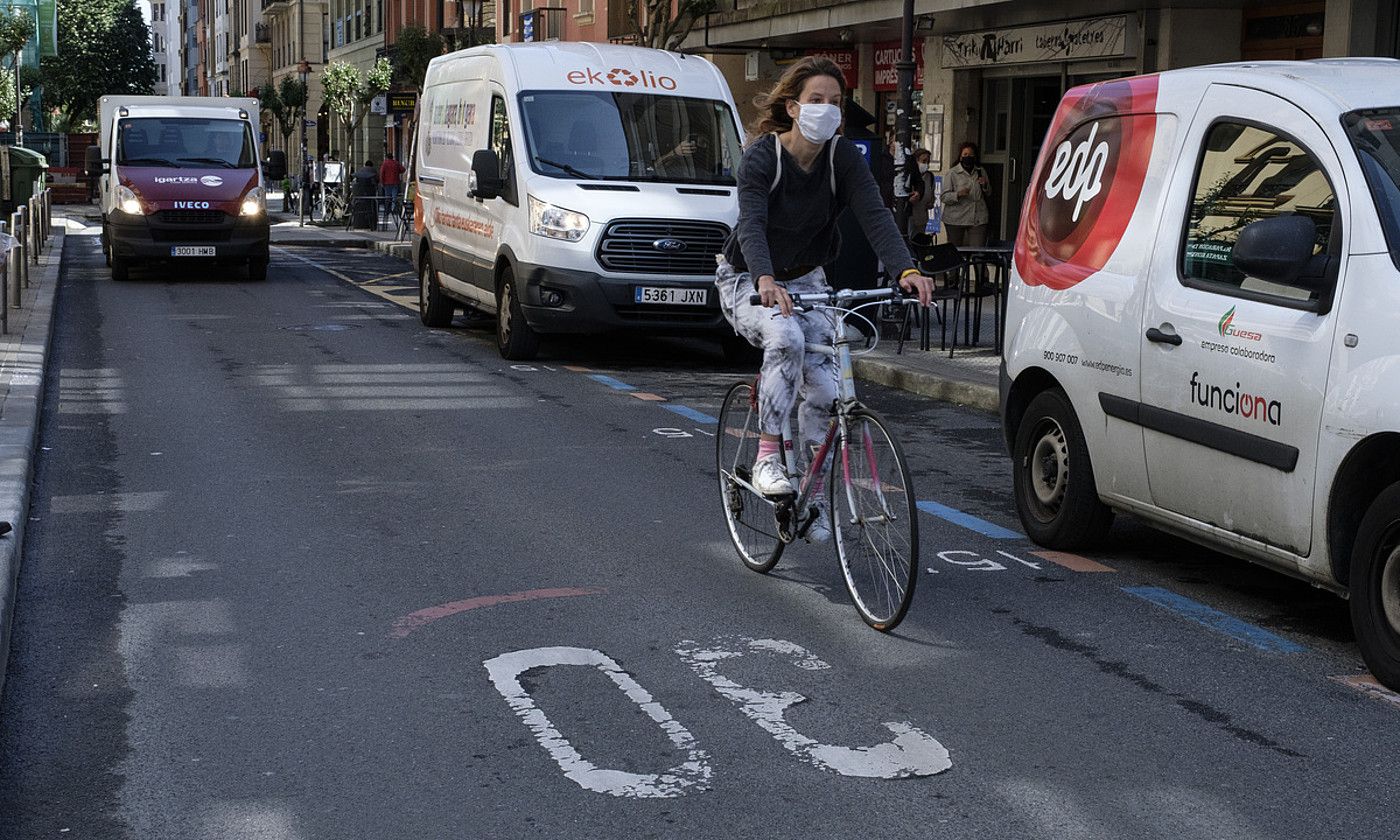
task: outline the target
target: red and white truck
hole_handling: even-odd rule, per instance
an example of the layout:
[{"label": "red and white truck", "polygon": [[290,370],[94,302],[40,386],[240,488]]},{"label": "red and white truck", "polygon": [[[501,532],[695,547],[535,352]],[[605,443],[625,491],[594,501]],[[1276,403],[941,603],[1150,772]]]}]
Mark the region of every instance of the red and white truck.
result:
[{"label": "red and white truck", "polygon": [[89,174],[99,176],[103,250],[116,280],[126,280],[133,267],[159,262],[246,263],[251,280],[265,280],[269,261],[269,224],[257,128],[258,100],[251,98],[108,95],[100,99],[100,147],[88,157]]}]

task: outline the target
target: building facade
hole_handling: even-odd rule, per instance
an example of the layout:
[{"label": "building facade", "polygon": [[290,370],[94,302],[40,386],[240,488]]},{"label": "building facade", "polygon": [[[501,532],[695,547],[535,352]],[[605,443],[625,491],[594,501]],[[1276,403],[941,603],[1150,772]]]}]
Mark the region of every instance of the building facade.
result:
[{"label": "building facade", "polygon": [[[287,78],[302,79],[304,68],[308,99],[303,126],[290,126],[292,132],[284,138],[277,124],[265,114],[264,127],[267,137],[265,148],[286,151],[289,168],[294,174],[304,131],[308,156],[315,157],[328,151],[331,147],[320,76],[328,60],[327,23],[327,3],[323,0],[248,0],[261,4],[263,33],[266,38],[266,83],[278,87]],[[258,34],[255,26],[252,37],[255,41]]]},{"label": "building facade", "polygon": [[[330,35],[329,58],[332,62],[345,62],[366,74],[385,51],[385,0],[327,0]],[[336,119],[330,119],[331,147],[340,158],[358,163],[369,158],[380,160],[386,148],[385,119],[384,114],[370,113],[362,120],[352,136],[348,135]]]},{"label": "building facade", "polygon": [[[993,183],[992,225],[1000,237],[1014,236],[1025,188],[1059,99],[1070,86],[1124,76],[1225,61],[1398,54],[1396,0],[1316,0],[1309,2],[1218,0],[1209,4],[1110,0],[915,0],[915,46],[918,69],[914,93],[914,145],[931,150],[935,168],[948,169],[964,140],[979,144],[981,160]],[[847,134],[865,128],[886,143],[892,137],[898,108],[897,61],[900,55],[903,5],[899,0],[721,0],[721,12],[692,32],[682,48],[703,54],[709,48],[729,81],[746,123],[753,119],[752,97],[772,84],[789,63],[807,54],[826,54],[841,64],[854,100],[874,118],[871,126],[846,126]]]},{"label": "building facade", "polygon": [[184,43],[181,20],[182,8],[179,0],[138,0],[137,5],[151,33],[152,52],[156,68],[155,93],[162,95],[180,95],[183,87],[183,59]]}]

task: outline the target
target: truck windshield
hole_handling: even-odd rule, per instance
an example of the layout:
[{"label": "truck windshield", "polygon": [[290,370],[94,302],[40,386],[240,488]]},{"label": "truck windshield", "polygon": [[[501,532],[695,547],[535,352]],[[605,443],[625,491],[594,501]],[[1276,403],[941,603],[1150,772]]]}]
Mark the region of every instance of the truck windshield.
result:
[{"label": "truck windshield", "polygon": [[579,91],[539,91],[519,95],[532,169],[540,174],[571,179],[647,181],[733,185],[741,150],[731,110],[726,103],[712,100],[646,94]]},{"label": "truck windshield", "polygon": [[1342,116],[1343,125],[1357,154],[1380,218],[1389,249],[1396,264],[1400,267],[1400,107],[1349,112]]},{"label": "truck windshield", "polygon": [[248,169],[256,167],[256,154],[251,128],[246,121],[230,119],[169,118],[141,117],[121,119],[117,128],[117,161],[118,165],[198,169],[221,168]]}]

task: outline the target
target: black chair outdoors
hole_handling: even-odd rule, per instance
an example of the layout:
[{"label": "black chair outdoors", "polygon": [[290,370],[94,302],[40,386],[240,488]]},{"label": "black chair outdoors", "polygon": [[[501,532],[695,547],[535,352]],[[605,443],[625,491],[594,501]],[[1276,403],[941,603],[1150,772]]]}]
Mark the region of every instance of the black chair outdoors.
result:
[{"label": "black chair outdoors", "polygon": [[[951,358],[956,343],[959,319],[963,305],[963,284],[960,274],[967,262],[956,246],[949,244],[933,244],[926,235],[917,235],[910,242],[911,249],[921,273],[935,280],[933,313],[940,323],[940,351],[947,349]],[[920,349],[926,351],[931,348],[931,323],[920,308],[912,306],[900,306],[893,319],[898,326],[897,354],[902,354],[903,345],[909,336],[911,323],[916,324],[920,332]],[[941,286],[936,285],[941,276],[944,282]]]}]

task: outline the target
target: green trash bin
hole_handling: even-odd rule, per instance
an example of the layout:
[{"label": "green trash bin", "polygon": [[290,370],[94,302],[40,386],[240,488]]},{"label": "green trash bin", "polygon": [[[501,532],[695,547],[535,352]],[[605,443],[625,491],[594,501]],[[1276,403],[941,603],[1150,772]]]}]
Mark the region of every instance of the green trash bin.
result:
[{"label": "green trash bin", "polygon": [[6,147],[9,161],[9,178],[4,187],[3,209],[6,217],[17,208],[25,205],[31,197],[43,191],[46,185],[46,176],[48,165],[46,157],[42,154],[25,147]]}]

